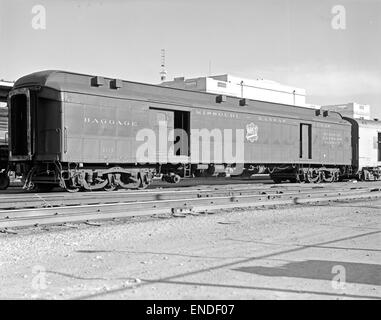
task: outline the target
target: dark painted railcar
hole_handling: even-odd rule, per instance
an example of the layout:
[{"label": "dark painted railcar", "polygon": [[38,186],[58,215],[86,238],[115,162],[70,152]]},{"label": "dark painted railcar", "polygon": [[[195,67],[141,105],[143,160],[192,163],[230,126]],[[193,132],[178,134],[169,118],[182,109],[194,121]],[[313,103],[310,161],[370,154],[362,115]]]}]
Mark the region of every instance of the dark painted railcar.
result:
[{"label": "dark painted railcar", "polygon": [[275,182],[287,179],[294,181],[334,181],[351,166],[351,125],[337,113],[213,94],[59,71],[44,71],[28,75],[18,80],[9,96],[9,119],[10,161],[17,166],[19,173],[24,175],[26,188],[38,187],[48,189],[58,184],[69,191],[102,189],[113,190],[118,187],[131,188],[147,186],[153,177],[161,175],[166,181],[177,182],[180,176],[249,175],[257,173],[270,173]]}]

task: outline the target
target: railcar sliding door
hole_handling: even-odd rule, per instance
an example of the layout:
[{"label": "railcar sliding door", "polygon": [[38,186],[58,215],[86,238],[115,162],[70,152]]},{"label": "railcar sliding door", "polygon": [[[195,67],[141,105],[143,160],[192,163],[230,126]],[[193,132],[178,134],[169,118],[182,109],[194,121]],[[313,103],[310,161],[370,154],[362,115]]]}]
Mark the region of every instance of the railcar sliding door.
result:
[{"label": "railcar sliding door", "polygon": [[190,112],[184,111],[173,110],[150,107],[150,113],[151,121],[157,140],[157,144],[156,153],[160,162],[177,162],[182,159],[179,157],[188,157],[190,154],[189,139],[190,137],[189,133],[190,129]]},{"label": "railcar sliding door", "polygon": [[[162,110],[157,109],[155,112],[156,119],[154,121],[154,129],[156,137],[156,150],[159,163],[167,162],[168,156],[168,151],[171,147],[173,148],[173,140],[174,119],[174,115],[172,111]],[[169,137],[170,134],[173,137]]]},{"label": "railcar sliding door", "polygon": [[190,136],[189,134],[190,130],[190,113],[185,111],[174,111],[174,127],[175,131],[174,155],[177,156],[189,156],[190,154],[189,140]]}]

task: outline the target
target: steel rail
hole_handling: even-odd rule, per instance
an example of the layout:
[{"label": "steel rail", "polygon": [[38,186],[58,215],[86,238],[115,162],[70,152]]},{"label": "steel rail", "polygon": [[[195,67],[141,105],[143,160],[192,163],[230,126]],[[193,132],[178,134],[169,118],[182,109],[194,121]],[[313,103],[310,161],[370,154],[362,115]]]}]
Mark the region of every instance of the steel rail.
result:
[{"label": "steel rail", "polygon": [[71,222],[80,222],[118,218],[125,218],[137,216],[148,216],[161,214],[196,213],[243,207],[261,207],[279,205],[309,204],[319,202],[339,201],[361,199],[373,199],[381,197],[381,192],[376,190],[371,193],[371,188],[364,190],[354,190],[328,191],[316,193],[298,193],[278,194],[268,197],[267,194],[261,195],[239,195],[173,199],[112,203],[70,206],[27,209],[19,210],[0,210],[0,229],[5,230],[9,228],[24,227],[39,225],[59,224]]},{"label": "steel rail", "polygon": [[313,192],[318,193],[324,193],[329,191],[340,190],[346,191],[355,190],[366,190],[370,187],[350,187],[343,189],[344,186],[338,187],[324,186],[315,187],[317,186],[296,187],[292,185],[288,187],[278,187],[277,185],[267,188],[257,188],[259,187],[250,188],[240,185],[232,185],[235,187],[222,188],[207,188],[201,189],[191,188],[162,190],[107,192],[94,192],[79,194],[62,193],[56,194],[25,194],[11,199],[7,198],[0,198],[0,209],[10,209],[33,208],[50,207],[97,204],[138,201],[169,200],[178,198],[179,196],[184,197],[199,197],[225,196],[253,194],[272,196],[282,194],[286,195],[292,192],[297,192],[301,194]]},{"label": "steel rail", "polygon": [[[271,189],[278,188],[283,189],[283,188],[299,190],[328,188],[331,189],[340,189],[344,186],[352,186],[352,188],[359,188],[368,187],[370,183],[373,185],[380,187],[381,185],[376,182],[360,182],[355,185],[347,182],[334,184],[330,183],[308,184],[296,184],[292,183],[278,184],[266,184],[262,185],[247,183],[222,185],[212,184],[208,185],[188,186],[173,188],[161,188],[141,190],[119,190],[111,192],[105,191],[82,192],[76,193],[58,192],[42,193],[38,193],[46,198],[57,197],[64,198],[69,197],[71,198],[76,197],[80,198],[87,197],[91,197],[95,195],[100,195],[110,197],[116,194],[135,194],[143,192],[148,193],[160,193],[181,192],[185,192],[188,190],[199,190],[199,191],[215,189],[215,188],[228,190],[232,189],[236,190],[238,188],[256,190]],[[14,199],[25,199],[28,197],[33,198],[36,193],[28,191],[24,193],[0,193],[0,202],[8,201],[11,196]]]}]

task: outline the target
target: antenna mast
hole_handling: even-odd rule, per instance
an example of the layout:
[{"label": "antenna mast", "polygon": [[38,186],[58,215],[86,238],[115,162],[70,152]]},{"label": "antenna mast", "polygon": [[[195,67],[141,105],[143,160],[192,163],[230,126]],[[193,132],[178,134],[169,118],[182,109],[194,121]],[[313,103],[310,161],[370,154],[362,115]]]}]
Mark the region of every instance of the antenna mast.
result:
[{"label": "antenna mast", "polygon": [[160,75],[161,81],[165,81],[166,80],[167,72],[165,66],[165,49],[161,49],[161,68]]}]

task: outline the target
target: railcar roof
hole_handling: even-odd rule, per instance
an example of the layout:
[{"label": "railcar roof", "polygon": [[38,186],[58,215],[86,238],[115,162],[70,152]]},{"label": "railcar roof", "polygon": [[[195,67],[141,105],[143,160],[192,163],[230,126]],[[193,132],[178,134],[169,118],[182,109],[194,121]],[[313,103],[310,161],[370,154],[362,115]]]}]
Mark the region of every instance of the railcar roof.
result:
[{"label": "railcar roof", "polygon": [[[276,114],[291,115],[298,115],[302,117],[310,117],[316,121],[315,109],[308,108],[284,104],[249,99],[245,99],[249,104],[244,107],[238,105],[241,98],[231,96],[227,96],[227,101],[223,103],[217,103],[216,98],[217,94],[163,86],[159,85],[120,80],[106,77],[99,77],[105,83],[102,85],[93,85],[92,82],[97,76],[76,73],[57,70],[46,70],[44,71],[36,72],[22,77],[16,81],[14,88],[33,86],[49,87],[58,91],[122,98],[148,98],[148,100],[176,103],[183,105],[196,106],[204,105],[205,106],[214,105],[222,111],[233,108],[238,112],[253,111],[253,107],[258,111],[264,111],[270,114],[274,110]],[[324,121],[346,122],[338,112],[329,111],[329,118]],[[121,84],[121,88],[115,89],[111,88],[110,83],[114,80],[118,80]]]},{"label": "railcar roof", "polygon": [[360,127],[362,126],[373,127],[377,128],[381,130],[381,121],[376,120],[372,119],[372,120],[361,119],[355,118],[356,119],[352,119],[357,122]]}]

